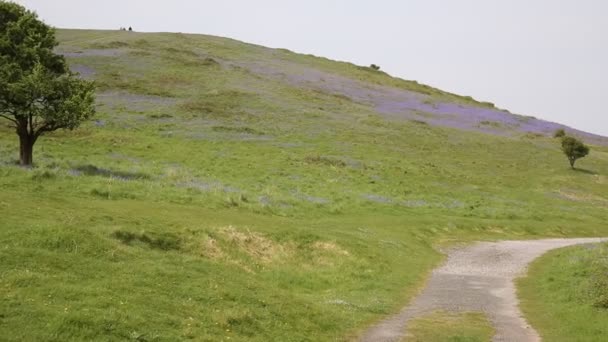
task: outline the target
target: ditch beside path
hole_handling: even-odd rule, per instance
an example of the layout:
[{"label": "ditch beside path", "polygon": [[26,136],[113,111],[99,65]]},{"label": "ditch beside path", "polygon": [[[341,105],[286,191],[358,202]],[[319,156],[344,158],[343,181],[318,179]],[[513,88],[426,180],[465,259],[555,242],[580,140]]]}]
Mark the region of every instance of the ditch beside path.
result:
[{"label": "ditch beside path", "polygon": [[407,334],[407,324],[411,320],[439,310],[454,312],[481,312],[485,313],[497,332],[492,341],[499,342],[539,342],[540,338],[537,332],[527,324],[519,308],[514,280],[524,274],[527,265],[536,258],[550,250],[573,245],[608,241],[608,238],[577,238],[573,239],[553,239],[518,241],[480,242],[469,246],[449,249],[446,263],[434,270],[425,288],[412,302],[399,313],[381,322],[367,330],[361,338],[360,342],[386,342],[401,341]]}]

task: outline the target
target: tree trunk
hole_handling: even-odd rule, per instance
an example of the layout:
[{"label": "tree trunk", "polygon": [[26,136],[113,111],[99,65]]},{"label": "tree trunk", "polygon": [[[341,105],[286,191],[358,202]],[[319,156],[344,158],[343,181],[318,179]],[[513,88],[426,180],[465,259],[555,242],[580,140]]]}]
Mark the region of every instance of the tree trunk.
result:
[{"label": "tree trunk", "polygon": [[33,147],[36,139],[28,134],[23,134],[19,136],[20,140],[20,165],[28,167],[32,166],[33,162]]},{"label": "tree trunk", "polygon": [[576,159],[572,158],[569,158],[570,165],[572,169],[576,169],[574,167]]}]

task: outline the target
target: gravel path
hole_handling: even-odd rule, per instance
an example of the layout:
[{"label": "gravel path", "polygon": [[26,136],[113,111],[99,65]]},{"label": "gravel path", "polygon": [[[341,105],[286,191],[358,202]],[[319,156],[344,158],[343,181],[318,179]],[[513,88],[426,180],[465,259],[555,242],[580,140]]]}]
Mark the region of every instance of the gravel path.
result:
[{"label": "gravel path", "polygon": [[370,328],[361,338],[361,342],[398,341],[407,335],[406,331],[408,320],[439,310],[458,312],[482,312],[486,314],[497,331],[492,341],[524,342],[541,341],[535,330],[526,323],[518,306],[514,279],[523,274],[528,263],[550,250],[575,244],[596,243],[608,240],[597,238],[581,238],[579,239],[555,239],[520,241],[483,242],[468,246],[449,250],[447,262],[442,266],[434,270],[426,287],[413,301],[398,314]]}]

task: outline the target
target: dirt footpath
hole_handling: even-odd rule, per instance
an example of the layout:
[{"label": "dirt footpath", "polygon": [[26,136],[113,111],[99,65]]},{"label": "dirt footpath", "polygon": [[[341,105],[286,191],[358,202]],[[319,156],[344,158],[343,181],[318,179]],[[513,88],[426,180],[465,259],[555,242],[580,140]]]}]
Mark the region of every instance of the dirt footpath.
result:
[{"label": "dirt footpath", "polygon": [[527,264],[549,250],[577,244],[596,243],[608,240],[597,238],[581,238],[579,239],[555,239],[520,241],[483,242],[468,246],[449,250],[447,262],[442,266],[434,270],[425,288],[411,303],[398,314],[370,328],[361,338],[361,342],[399,341],[407,335],[407,324],[409,320],[439,310],[458,312],[468,312],[473,311],[482,312],[486,314],[496,330],[493,341],[524,342],[540,341],[537,332],[526,323],[518,306],[514,279],[524,274]]}]

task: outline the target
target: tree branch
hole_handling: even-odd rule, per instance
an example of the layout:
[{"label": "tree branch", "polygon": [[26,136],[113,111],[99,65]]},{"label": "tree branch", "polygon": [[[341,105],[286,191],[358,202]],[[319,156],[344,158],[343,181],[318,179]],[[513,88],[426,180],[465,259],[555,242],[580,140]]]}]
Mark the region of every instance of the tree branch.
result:
[{"label": "tree branch", "polygon": [[50,132],[58,129],[61,127],[47,123],[36,130],[33,135],[36,139],[37,138],[42,134],[46,132]]},{"label": "tree branch", "polygon": [[7,116],[4,114],[0,114],[0,118],[1,117],[10,121],[17,125],[18,123],[16,119],[9,117],[11,116]]}]

